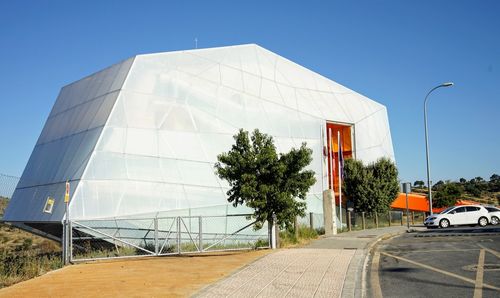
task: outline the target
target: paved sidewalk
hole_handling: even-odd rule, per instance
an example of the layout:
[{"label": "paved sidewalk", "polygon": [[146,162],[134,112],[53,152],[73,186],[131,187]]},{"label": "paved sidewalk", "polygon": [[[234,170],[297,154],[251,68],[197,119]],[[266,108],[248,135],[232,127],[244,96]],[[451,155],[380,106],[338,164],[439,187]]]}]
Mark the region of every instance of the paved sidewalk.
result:
[{"label": "paved sidewalk", "polygon": [[406,232],[406,227],[397,226],[392,227],[349,232],[329,237],[324,237],[314,241],[308,247],[293,249],[281,249],[258,260],[230,276],[202,290],[197,296],[202,297],[362,297],[363,289],[363,271],[366,256],[371,245],[381,238]]}]

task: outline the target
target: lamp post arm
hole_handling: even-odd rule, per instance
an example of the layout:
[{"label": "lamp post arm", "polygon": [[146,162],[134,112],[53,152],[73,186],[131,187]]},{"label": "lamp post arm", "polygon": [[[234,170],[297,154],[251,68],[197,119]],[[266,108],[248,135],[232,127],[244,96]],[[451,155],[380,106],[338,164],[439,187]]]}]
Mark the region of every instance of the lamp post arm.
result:
[{"label": "lamp post arm", "polygon": [[432,208],[432,196],[430,172],[430,163],[428,138],[428,134],[427,113],[427,101],[430,94],[436,89],[440,87],[441,86],[437,86],[430,90],[427,94],[424,101],[424,118],[425,136],[426,154],[427,176],[428,193],[429,203],[429,212],[432,216],[433,213]]},{"label": "lamp post arm", "polygon": [[453,82],[448,82],[437,86],[431,89],[427,94],[424,101],[424,114],[425,136],[426,152],[427,174],[428,195],[429,199],[429,212],[432,216],[433,213],[432,208],[432,191],[430,169],[430,159],[428,136],[427,113],[427,102],[430,94],[435,90],[442,87],[446,87],[453,86]]}]

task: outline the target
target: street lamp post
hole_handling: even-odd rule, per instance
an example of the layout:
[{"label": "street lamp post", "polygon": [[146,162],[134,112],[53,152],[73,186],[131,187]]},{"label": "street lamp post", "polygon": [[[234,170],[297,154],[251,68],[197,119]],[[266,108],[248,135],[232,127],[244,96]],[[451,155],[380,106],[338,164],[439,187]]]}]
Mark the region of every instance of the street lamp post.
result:
[{"label": "street lamp post", "polygon": [[429,212],[432,216],[433,213],[432,208],[432,198],[431,185],[430,167],[429,152],[428,135],[427,114],[427,101],[430,94],[435,90],[442,87],[449,87],[454,85],[454,83],[452,82],[446,82],[431,89],[427,94],[424,101],[424,113],[425,135],[426,152],[427,174],[428,191],[429,203]]}]

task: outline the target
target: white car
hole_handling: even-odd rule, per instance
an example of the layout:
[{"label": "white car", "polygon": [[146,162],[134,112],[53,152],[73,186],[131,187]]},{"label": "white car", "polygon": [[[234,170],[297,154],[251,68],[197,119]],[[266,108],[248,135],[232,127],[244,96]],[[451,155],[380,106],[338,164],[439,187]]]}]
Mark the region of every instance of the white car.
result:
[{"label": "white car", "polygon": [[495,207],[489,206],[484,207],[488,210],[491,218],[490,222],[492,225],[496,225],[499,223],[500,219],[500,209]]},{"label": "white car", "polygon": [[429,228],[433,227],[437,227],[446,228],[450,226],[459,225],[479,225],[482,227],[486,226],[491,220],[490,214],[487,209],[483,206],[479,205],[469,205],[465,206],[456,206],[450,207],[444,210],[438,214],[434,214],[425,218],[424,225]]}]

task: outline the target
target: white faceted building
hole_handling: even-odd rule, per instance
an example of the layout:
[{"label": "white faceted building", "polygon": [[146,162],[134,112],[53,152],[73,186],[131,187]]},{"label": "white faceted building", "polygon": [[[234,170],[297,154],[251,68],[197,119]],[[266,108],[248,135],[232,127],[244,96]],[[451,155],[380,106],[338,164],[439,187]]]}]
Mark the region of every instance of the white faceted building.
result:
[{"label": "white faceted building", "polygon": [[[285,152],[306,142],[313,151],[313,161],[309,168],[315,171],[317,182],[310,190],[307,201],[309,212],[322,213],[322,191],[329,188],[334,170],[330,168],[328,151],[331,143],[336,151],[336,128],[343,133],[343,149],[353,157],[370,163],[383,156],[394,159],[386,107],[374,101],[257,45],[246,45],[142,55],[138,55],[63,87],[56,101],[5,213],[4,220],[34,231],[58,237],[65,214],[64,194],[66,180],[71,186],[70,219],[77,220],[146,216],[153,216],[160,212],[167,215],[221,215],[248,212],[244,207],[235,208],[227,202],[228,184],[215,176],[214,167],[218,154],[230,150],[234,136],[240,128],[251,131],[257,128],[273,136],[279,152]],[[334,129],[330,142],[328,128]]]}]

